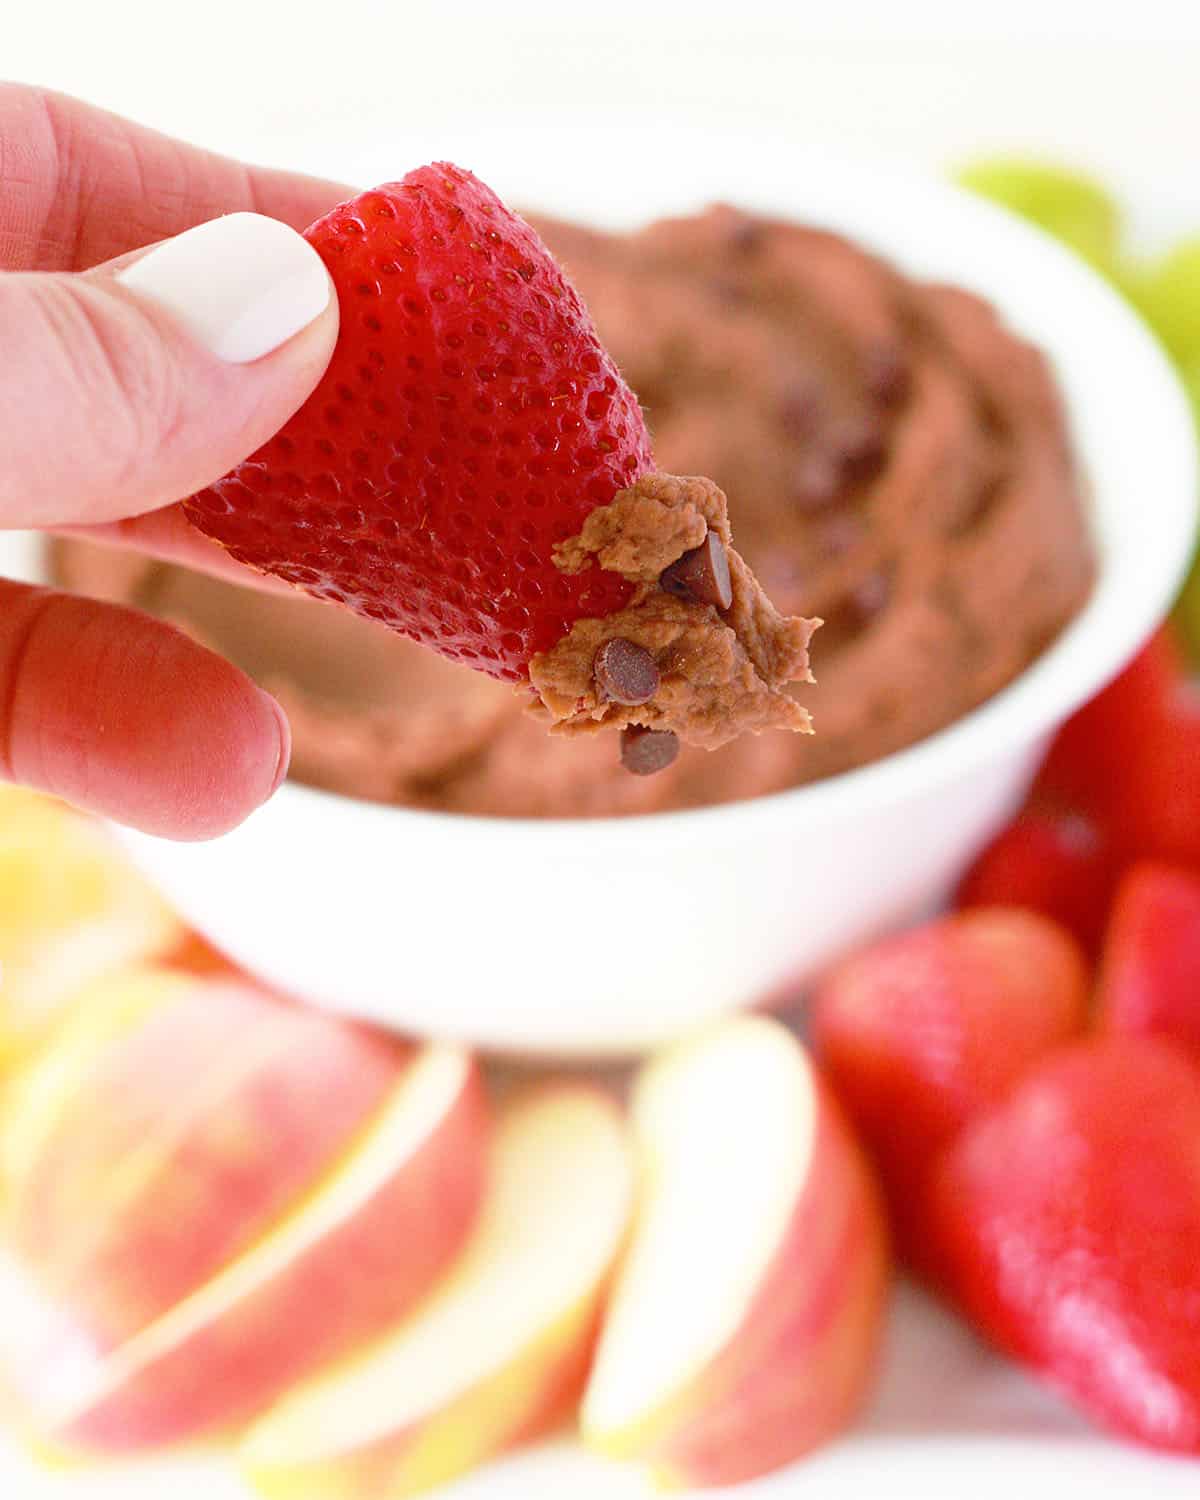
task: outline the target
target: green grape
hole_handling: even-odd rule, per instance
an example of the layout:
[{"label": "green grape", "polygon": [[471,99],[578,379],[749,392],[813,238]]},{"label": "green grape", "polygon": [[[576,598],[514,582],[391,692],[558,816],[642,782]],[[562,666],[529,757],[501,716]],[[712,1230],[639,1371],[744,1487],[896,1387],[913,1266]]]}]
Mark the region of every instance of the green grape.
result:
[{"label": "green grape", "polygon": [[1129,303],[1140,312],[1144,285],[1145,272],[1143,266],[1137,260],[1124,260],[1113,268],[1110,279],[1115,288],[1120,291]]},{"label": "green grape", "polygon": [[1200,568],[1194,563],[1177,602],[1174,613],[1174,620],[1181,633],[1189,661],[1194,668],[1200,666]]},{"label": "green grape", "polygon": [[978,160],[955,173],[960,184],[1016,212],[1068,245],[1103,273],[1112,276],[1118,268],[1122,220],[1121,209],[1111,194],[1094,180],[1074,170],[1029,158],[1006,157]]},{"label": "green grape", "polygon": [[1198,436],[1200,436],[1200,353],[1181,370],[1184,385],[1190,398],[1197,425]]},{"label": "green grape", "polygon": [[1193,381],[1200,380],[1200,238],[1194,237],[1181,243],[1159,261],[1141,269],[1130,290],[1131,298],[1177,361],[1193,368]]}]

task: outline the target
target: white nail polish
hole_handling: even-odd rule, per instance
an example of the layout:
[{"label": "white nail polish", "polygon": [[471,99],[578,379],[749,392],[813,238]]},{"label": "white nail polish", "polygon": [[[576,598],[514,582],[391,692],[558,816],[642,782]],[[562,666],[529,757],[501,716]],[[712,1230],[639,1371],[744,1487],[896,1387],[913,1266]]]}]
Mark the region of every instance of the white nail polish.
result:
[{"label": "white nail polish", "polygon": [[331,297],[331,284],[320,257],[302,236],[280,221],[244,211],[209,221],[160,244],[117,275],[117,280],[132,291],[154,299],[185,325],[191,334],[222,361],[248,364],[280,346],[323,313]]}]

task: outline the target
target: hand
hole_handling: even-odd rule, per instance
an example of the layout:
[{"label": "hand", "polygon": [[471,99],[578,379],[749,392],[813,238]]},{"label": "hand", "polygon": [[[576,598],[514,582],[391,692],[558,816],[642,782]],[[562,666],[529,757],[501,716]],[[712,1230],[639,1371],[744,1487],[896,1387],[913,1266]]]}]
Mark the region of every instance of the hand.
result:
[{"label": "hand", "polygon": [[[66,98],[15,85],[0,86],[0,527],[76,532],[249,581],[251,576],[188,526],[175,502],[212,482],[271,437],[310,393],[328,362],[337,333],[337,303],[319,257],[295,231],[350,194],[337,185],[243,166],[178,143]],[[291,742],[282,710],[238,670],[165,624],[126,610],[0,579],[0,778],[18,780],[142,829],[179,838],[211,837],[235,825],[274,792],[286,771]]]}]

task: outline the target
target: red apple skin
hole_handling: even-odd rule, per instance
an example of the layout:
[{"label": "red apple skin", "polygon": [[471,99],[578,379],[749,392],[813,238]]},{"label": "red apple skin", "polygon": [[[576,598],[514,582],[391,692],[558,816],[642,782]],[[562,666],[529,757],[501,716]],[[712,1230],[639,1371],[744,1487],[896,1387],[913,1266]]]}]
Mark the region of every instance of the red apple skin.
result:
[{"label": "red apple skin", "polygon": [[279,1398],[292,1384],[397,1320],[429,1290],[467,1238],[481,1200],[486,1174],[487,1107],[480,1076],[472,1065],[468,1084],[439,1128],[377,1193],[368,1208],[310,1247],[285,1275],[258,1286],[233,1315],[208,1325],[104,1398],[94,1402],[45,1435],[53,1446],[70,1451],[120,1455],[238,1427]]},{"label": "red apple skin", "polygon": [[[316,1458],[294,1458],[293,1444],[274,1438],[264,1462],[258,1429],[251,1429],[243,1451],[244,1471],[256,1491],[275,1500],[373,1500],[378,1497],[411,1495],[443,1484],[474,1467],[560,1427],[575,1414],[593,1358],[603,1313],[633,1196],[633,1162],[624,1141],[627,1198],[620,1220],[605,1237],[606,1263],[601,1274],[577,1286],[569,1301],[543,1322],[532,1324],[486,1373],[479,1372],[443,1405],[367,1440]],[[521,1088],[522,1099],[500,1123],[498,1151],[506,1153],[503,1132],[544,1098],[553,1103],[555,1094],[591,1095],[624,1138],[621,1109],[607,1091],[576,1082],[544,1084]],[[387,1398],[387,1388],[376,1371],[374,1386]],[[561,1222],[563,1204],[557,1205],[556,1217]],[[464,1264],[472,1265],[469,1247]]]},{"label": "red apple skin", "polygon": [[601,1287],[587,1313],[586,1331],[565,1346],[560,1358],[550,1364],[543,1373],[540,1390],[526,1419],[508,1434],[500,1451],[507,1452],[523,1447],[553,1432],[574,1418],[578,1410],[593,1362],[601,1328],[604,1306],[612,1280],[611,1275]]},{"label": "red apple skin", "polygon": [[691,1390],[672,1403],[673,1412],[692,1414],[666,1423],[668,1429],[641,1454],[665,1484],[679,1487],[728,1485],[757,1477],[798,1459],[846,1427],[869,1394],[876,1366],[890,1272],[887,1232],[880,1196],[864,1157],[828,1087],[821,1080],[813,1171],[746,1319],[726,1350]]},{"label": "red apple skin", "polygon": [[289,1004],[242,981],[200,980],[154,1009],[128,1032],[107,1042],[13,1191],[10,1213],[14,1244],[48,1295],[71,1312],[96,1347],[111,1350],[173,1306],[259,1237],[347,1148],[398,1079],[413,1050],[382,1035]]},{"label": "red apple skin", "polygon": [[1200,878],[1191,872],[1147,861],[1132,868],[1125,876],[1118,891],[1109,928],[1096,995],[1096,1020],[1100,1030],[1130,1035],[1162,1035],[1187,1048],[1195,1060],[1200,1063]]}]

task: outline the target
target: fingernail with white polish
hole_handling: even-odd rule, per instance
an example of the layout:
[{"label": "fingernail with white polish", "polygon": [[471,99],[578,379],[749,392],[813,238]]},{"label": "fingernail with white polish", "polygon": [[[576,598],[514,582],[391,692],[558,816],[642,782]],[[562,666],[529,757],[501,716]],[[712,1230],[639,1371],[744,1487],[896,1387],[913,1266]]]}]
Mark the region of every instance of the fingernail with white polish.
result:
[{"label": "fingernail with white polish", "polygon": [[319,316],[329,304],[332,286],[319,255],[301,235],[277,220],[251,213],[234,213],[197,226],[161,244],[118,274],[117,280],[134,292],[152,298],[184,324],[192,335],[222,361],[248,364],[279,347]]}]

